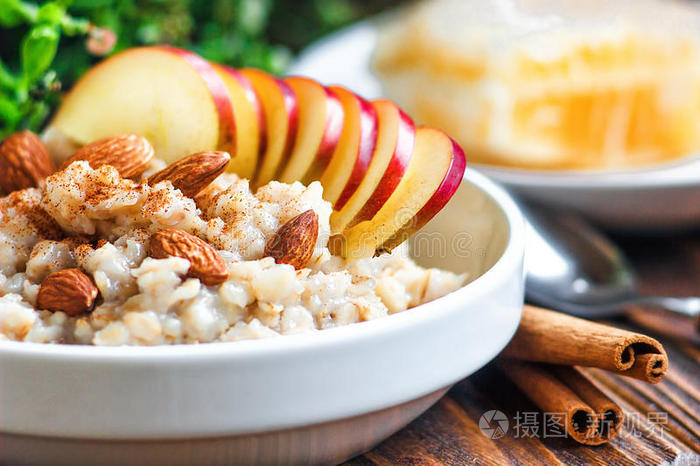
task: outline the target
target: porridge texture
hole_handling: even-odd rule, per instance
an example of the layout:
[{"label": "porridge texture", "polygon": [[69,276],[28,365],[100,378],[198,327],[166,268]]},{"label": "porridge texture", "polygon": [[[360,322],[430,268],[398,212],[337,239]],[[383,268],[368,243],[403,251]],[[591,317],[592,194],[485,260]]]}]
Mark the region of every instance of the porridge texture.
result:
[{"label": "porridge texture", "polygon": [[[446,294],[462,286],[467,277],[440,270],[419,268],[400,248],[393,253],[349,263],[329,252],[331,205],[322,198],[322,186],[317,182],[305,185],[272,182],[252,192],[248,181],[231,174],[222,174],[193,198],[187,197],[168,180],[149,185],[148,178],[166,165],[155,158],[143,175],[134,179],[123,178],[118,170],[107,164],[93,169],[87,161],[76,161],[45,179],[38,188],[18,190],[0,199],[0,339],[52,343],[108,345],[149,345],[230,341],[315,331],[373,319],[403,311]],[[195,264],[183,256],[154,257],[151,250],[153,235],[164,230],[184,232],[212,247],[225,268],[223,279],[209,286],[194,274]],[[42,283],[49,275],[69,269],[90,279],[99,292],[90,309],[76,314],[41,308],[38,303]],[[287,222],[310,210],[316,215],[318,232],[307,264],[298,268],[266,256],[266,247]]]}]

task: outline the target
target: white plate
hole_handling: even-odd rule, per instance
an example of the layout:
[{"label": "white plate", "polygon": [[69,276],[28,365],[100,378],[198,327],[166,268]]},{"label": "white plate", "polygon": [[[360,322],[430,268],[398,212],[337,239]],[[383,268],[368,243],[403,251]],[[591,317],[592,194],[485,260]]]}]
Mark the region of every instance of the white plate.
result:
[{"label": "white plate", "polygon": [[[575,172],[549,172],[521,169],[504,169],[480,165],[472,165],[524,197],[554,206],[574,209],[605,226],[618,229],[670,230],[700,226],[700,156],[694,156],[677,163],[643,170],[589,173]],[[365,21],[328,36],[306,50],[290,69],[290,74],[306,75],[317,79],[325,84],[341,84],[368,98],[376,98],[382,95],[381,84],[370,72],[370,62],[377,36],[377,29],[373,21]]]},{"label": "white plate", "polygon": [[367,450],[409,422],[436,401],[451,385],[488,363],[508,343],[519,323],[523,299],[523,273],[524,229],[518,209],[508,195],[484,176],[469,172],[451,203],[414,238],[415,255],[422,265],[438,265],[479,277],[454,293],[406,312],[375,320],[309,334],[231,343],[150,347],[98,347],[0,342],[0,463],[105,464],[318,463],[336,463]]}]

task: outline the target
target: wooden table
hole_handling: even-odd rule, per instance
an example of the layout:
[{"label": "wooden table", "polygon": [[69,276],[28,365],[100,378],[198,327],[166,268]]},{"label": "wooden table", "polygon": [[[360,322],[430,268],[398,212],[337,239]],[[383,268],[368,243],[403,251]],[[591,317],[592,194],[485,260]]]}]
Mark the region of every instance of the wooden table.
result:
[{"label": "wooden table", "polygon": [[[538,409],[526,398],[498,371],[489,366],[459,383],[439,402],[418,419],[368,453],[350,461],[350,465],[420,465],[529,464],[656,464],[673,461],[680,453],[679,464],[700,465],[700,450],[700,346],[672,337],[667,337],[621,319],[613,324],[652,335],[662,342],[669,355],[670,367],[666,379],[658,385],[649,385],[640,381],[610,374],[596,369],[585,370],[588,377],[622,407],[627,419],[621,433],[608,444],[596,447],[581,446],[572,440],[549,435],[545,439],[541,434],[541,423],[529,421],[531,426],[538,425],[540,429],[536,438],[515,437],[525,431],[528,413],[539,413]],[[630,256],[642,279],[643,290],[649,293],[676,295],[700,295],[700,234],[648,239],[614,238]],[[511,427],[504,437],[493,440],[482,433],[479,427],[480,417],[491,409],[505,413]],[[681,457],[689,462],[681,464]],[[512,429],[514,423],[521,428]]]}]

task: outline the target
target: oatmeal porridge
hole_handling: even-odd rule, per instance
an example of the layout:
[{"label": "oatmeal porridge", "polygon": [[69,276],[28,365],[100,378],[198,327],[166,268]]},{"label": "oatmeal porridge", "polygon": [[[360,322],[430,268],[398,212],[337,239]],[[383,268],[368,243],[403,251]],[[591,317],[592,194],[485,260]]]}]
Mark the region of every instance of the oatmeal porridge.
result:
[{"label": "oatmeal porridge", "polygon": [[[463,285],[467,277],[436,269],[425,269],[415,264],[400,247],[392,253],[349,263],[329,251],[331,205],[323,199],[320,182],[284,184],[275,181],[252,191],[248,181],[220,170],[201,190],[190,190],[177,178],[154,182],[166,165],[153,157],[143,173],[131,179],[121,176],[119,167],[73,159],[34,187],[15,191],[0,199],[0,339],[37,342],[95,345],[151,345],[243,340],[315,331],[375,319],[406,310],[452,292]],[[289,243],[287,232],[296,243],[283,254],[276,251]],[[67,304],[59,302],[76,293],[82,298]]]}]

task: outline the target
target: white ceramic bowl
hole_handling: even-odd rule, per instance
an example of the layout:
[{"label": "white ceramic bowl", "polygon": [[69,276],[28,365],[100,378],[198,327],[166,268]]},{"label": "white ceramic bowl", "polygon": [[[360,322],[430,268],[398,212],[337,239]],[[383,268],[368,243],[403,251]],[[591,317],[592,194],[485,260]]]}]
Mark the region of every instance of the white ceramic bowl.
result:
[{"label": "white ceramic bowl", "polygon": [[529,200],[559,208],[573,210],[609,229],[653,232],[691,229],[700,227],[700,155],[672,164],[636,170],[584,173],[578,172],[550,172],[489,167],[478,167],[481,171]]},{"label": "white ceramic bowl", "polygon": [[[561,172],[520,169],[505,169],[483,165],[473,166],[523,197],[545,204],[577,211],[607,228],[639,231],[674,230],[700,227],[700,156],[695,155],[676,162],[638,170],[583,172]],[[376,98],[382,95],[381,84],[370,70],[371,58],[377,39],[377,22],[371,20],[361,22],[326,37],[303,52],[290,70],[290,74],[310,76],[326,84],[344,85],[367,98]]]},{"label": "white ceramic bowl", "polygon": [[411,421],[436,401],[451,385],[483,366],[507,344],[519,322],[523,298],[523,226],[517,207],[503,191],[481,175],[471,171],[452,202],[413,241],[419,262],[469,273],[478,278],[456,292],[415,309],[377,320],[311,334],[242,342],[152,347],[92,347],[0,342],[0,462],[11,462],[171,464],[190,463],[335,463],[365,451]]}]

